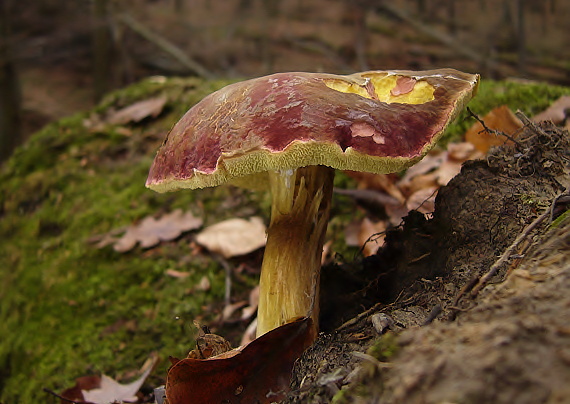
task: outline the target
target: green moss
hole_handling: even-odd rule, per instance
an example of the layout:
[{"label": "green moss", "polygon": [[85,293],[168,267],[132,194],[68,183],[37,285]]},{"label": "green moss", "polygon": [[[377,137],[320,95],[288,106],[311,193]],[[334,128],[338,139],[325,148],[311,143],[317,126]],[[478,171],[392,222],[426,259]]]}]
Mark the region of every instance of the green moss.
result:
[{"label": "green moss", "polygon": [[[145,189],[144,182],[155,151],[170,127],[191,106],[207,94],[228,83],[223,81],[210,82],[194,79],[150,79],[111,94],[94,110],[69,117],[49,125],[32,137],[0,170],[0,334],[0,402],[32,403],[46,401],[44,387],[58,391],[73,386],[75,377],[102,371],[113,376],[138,368],[152,351],[157,351],[163,359],[170,355],[183,355],[190,347],[192,336],[188,325],[195,318],[211,319],[217,312],[215,304],[222,299],[224,278],[218,264],[207,257],[193,255],[187,236],[146,251],[138,248],[121,255],[109,247],[98,249],[89,241],[92,237],[130,224],[145,217],[180,207],[204,216],[208,223],[230,217],[262,213],[267,218],[266,195],[227,187],[160,195]],[[562,92],[561,88],[546,86],[529,91],[524,85],[483,82],[480,94],[472,106],[476,113],[508,101],[512,108],[525,108],[527,113],[539,111]],[[93,129],[84,122],[94,116],[103,119],[109,108],[118,109],[157,95],[165,95],[168,101],[161,116],[139,123]],[[336,197],[330,234],[334,241],[335,251],[343,251],[343,225],[354,217],[354,206]],[[164,360],[152,376],[151,383],[161,383],[168,365]],[[188,279],[176,279],[164,275],[169,268],[190,272]],[[206,293],[193,288],[204,275],[210,279],[212,286]],[[385,346],[372,355],[379,358],[391,358],[390,347]],[[341,175],[337,179],[338,186],[350,186],[351,180]],[[232,209],[224,208],[223,200],[234,201]],[[249,286],[256,280],[250,278],[243,286]],[[452,130],[460,131],[461,123]]]},{"label": "green moss", "polygon": [[[167,112],[154,122],[154,130],[135,133],[137,125],[131,125],[132,135],[126,136],[115,126],[103,131],[91,132],[83,123],[88,114],[79,114],[47,126],[14,154],[0,172],[0,275],[2,280],[0,290],[0,386],[2,402],[45,402],[44,387],[60,391],[74,384],[75,377],[98,371],[113,375],[138,368],[152,351],[158,351],[164,359],[168,355],[182,355],[190,348],[192,337],[186,324],[199,317],[211,318],[215,312],[204,309],[223,296],[223,273],[214,261],[194,259],[183,265],[180,258],[191,256],[188,240],[183,239],[148,251],[137,249],[125,254],[116,253],[110,247],[98,249],[88,240],[93,236],[127,225],[146,216],[175,207],[194,208],[196,200],[212,206],[211,214],[218,218],[231,216],[213,202],[225,198],[229,191],[222,189],[164,195],[155,194],[144,187],[147,172],[162,135],[152,135],[155,131],[164,133],[185,109],[216,88],[216,84],[192,80],[185,86],[182,79],[165,82],[160,91],[168,96]],[[135,86],[116,93],[104,102],[115,107],[149,97],[143,82],[142,90]],[[212,286],[208,292],[191,291],[204,275],[210,279]],[[170,268],[191,272],[185,280],[167,277],[164,272]],[[167,364],[161,363],[155,377],[164,377]],[[103,112],[101,105],[93,111]]]},{"label": "green moss", "polygon": [[570,221],[570,209],[568,209],[557,217],[557,218],[550,223],[549,228],[556,228],[561,227],[562,223],[567,222],[565,221]]},{"label": "green moss", "polygon": [[385,334],[380,338],[378,338],[372,346],[367,350],[367,354],[377,359],[382,362],[386,362],[391,360],[398,353],[400,348],[397,341],[397,335],[390,332]]}]

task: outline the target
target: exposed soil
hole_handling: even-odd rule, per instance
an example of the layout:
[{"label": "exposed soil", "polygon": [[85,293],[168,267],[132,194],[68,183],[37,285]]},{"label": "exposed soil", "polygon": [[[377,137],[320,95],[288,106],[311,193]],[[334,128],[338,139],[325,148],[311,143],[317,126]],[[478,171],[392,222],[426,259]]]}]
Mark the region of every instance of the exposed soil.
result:
[{"label": "exposed soil", "polygon": [[[286,403],[301,403],[353,402],[362,403],[482,403],[539,403],[570,402],[570,333],[567,322],[570,317],[570,218],[566,198],[558,198],[570,184],[570,135],[551,125],[527,127],[515,146],[494,149],[484,161],[467,162],[460,174],[439,192],[433,217],[427,219],[412,211],[402,228],[389,232],[386,244],[377,255],[365,260],[360,272],[368,275],[367,281],[356,282],[355,270],[345,264],[324,270],[322,335],[297,363],[292,384],[293,390]],[[475,285],[492,266],[499,270],[486,284]],[[337,283],[341,273],[343,289],[332,290],[328,285]],[[495,264],[506,251],[505,265]],[[356,316],[347,322],[347,312]],[[539,216],[542,220],[528,227]],[[358,315],[363,307],[372,307]],[[509,248],[517,240],[516,248]]]}]

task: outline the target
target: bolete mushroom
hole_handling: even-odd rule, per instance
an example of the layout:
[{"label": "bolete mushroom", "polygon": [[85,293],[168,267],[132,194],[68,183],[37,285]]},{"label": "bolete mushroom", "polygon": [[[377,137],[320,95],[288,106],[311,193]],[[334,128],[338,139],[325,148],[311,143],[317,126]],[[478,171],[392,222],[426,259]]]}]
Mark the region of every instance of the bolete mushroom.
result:
[{"label": "bolete mushroom", "polygon": [[475,93],[479,76],[450,69],[428,71],[370,71],[345,76],[315,73],[279,73],[229,85],[209,95],[190,109],[173,128],[158,151],[147,180],[147,187],[159,192],[217,186],[224,183],[270,190],[272,195],[271,217],[261,274],[257,336],[297,318],[311,314],[315,320],[318,315],[318,290],[322,250],[331,203],[334,169],[364,171],[374,173],[399,172],[420,160],[436,142],[447,126]]}]

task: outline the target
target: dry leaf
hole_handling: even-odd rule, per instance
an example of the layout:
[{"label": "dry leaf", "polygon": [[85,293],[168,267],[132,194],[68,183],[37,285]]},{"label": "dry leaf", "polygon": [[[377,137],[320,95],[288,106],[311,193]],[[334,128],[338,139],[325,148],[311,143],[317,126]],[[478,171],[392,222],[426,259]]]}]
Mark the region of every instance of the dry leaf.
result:
[{"label": "dry leaf", "polygon": [[254,315],[257,310],[259,301],[259,284],[250,291],[249,298],[249,305],[245,307],[242,311],[241,319],[246,320],[250,318]]},{"label": "dry leaf", "polygon": [[256,339],[257,325],[257,317],[255,317],[248,326],[244,332],[244,333],[241,340],[240,345],[243,346],[250,343],[251,342]]},{"label": "dry leaf", "polygon": [[207,276],[203,276],[200,281],[196,287],[197,290],[204,291],[208,291],[211,287],[211,283],[208,277]]},{"label": "dry leaf", "polygon": [[478,157],[481,154],[478,154],[473,144],[469,142],[460,142],[458,143],[448,143],[447,150],[449,159],[455,160],[459,162],[463,162],[467,160],[472,159],[476,156]]},{"label": "dry leaf", "polygon": [[139,122],[148,117],[157,117],[162,111],[167,101],[167,96],[161,96],[137,102],[131,105],[116,111],[106,118],[106,122],[113,125],[123,125],[130,122]]},{"label": "dry leaf", "polygon": [[194,217],[190,212],[183,213],[181,209],[178,209],[157,219],[151,216],[145,218],[139,223],[128,227],[124,235],[114,243],[114,249],[118,252],[125,252],[131,250],[139,241],[142,248],[148,248],[156,245],[162,241],[167,241],[172,240],[180,236],[183,232],[199,228],[202,224],[202,219]]},{"label": "dry leaf", "polygon": [[239,301],[239,302],[228,304],[223,308],[221,315],[221,321],[227,322],[238,310],[243,308],[248,304],[247,301]]},{"label": "dry leaf", "polygon": [[[424,157],[420,162],[409,168],[397,184],[398,187],[405,193],[409,195],[410,194],[425,186],[422,185],[414,184],[412,182],[416,177],[430,173],[432,173],[441,166],[443,162],[447,160],[448,156],[447,152],[440,150],[434,150]],[[431,174],[421,181],[427,183],[435,181],[436,177]]]},{"label": "dry leaf", "polygon": [[188,353],[187,358],[196,359],[207,359],[216,356],[218,356],[232,350],[230,343],[224,337],[211,333],[208,327],[203,327],[196,321],[194,321],[194,325],[198,328],[198,335],[196,341],[196,347]]},{"label": "dry leaf", "polygon": [[405,190],[406,195],[410,195],[422,189],[426,188],[430,188],[438,185],[438,179],[437,170],[436,170],[426,174],[422,174],[409,178],[405,184],[401,184],[403,190]]},{"label": "dry leaf", "polygon": [[91,375],[89,376],[83,376],[76,379],[76,384],[72,387],[64,391],[60,394],[64,399],[72,401],[85,401],[82,392],[84,390],[89,390],[99,388],[101,384],[101,377],[98,375]]},{"label": "dry leaf", "polygon": [[117,402],[134,402],[138,401],[136,394],[158,361],[158,355],[152,355],[143,365],[140,371],[141,375],[138,379],[131,383],[127,384],[121,384],[106,375],[96,376],[87,376],[76,379],[76,385],[72,388],[68,389],[60,394],[62,397],[68,400],[75,401],[80,401],[95,404],[107,404]]},{"label": "dry leaf", "polygon": [[358,236],[360,246],[362,246],[362,252],[365,257],[375,254],[380,247],[384,244],[385,234],[382,233],[387,229],[385,221],[372,222],[369,218],[364,218],[361,223]]},{"label": "dry leaf", "polygon": [[451,160],[446,160],[448,161],[443,162],[441,166],[434,172],[434,175],[437,179],[437,185],[442,186],[447,185],[450,180],[458,174],[460,173],[462,164],[463,163]]},{"label": "dry leaf", "polygon": [[422,213],[430,213],[434,211],[435,205],[435,198],[437,194],[438,187],[433,187],[429,188],[420,189],[409,197],[406,203],[406,208],[409,210],[417,210]]},{"label": "dry leaf", "polygon": [[[523,125],[516,115],[505,105],[492,109],[487,115],[485,115],[482,119],[486,126],[490,129],[502,132],[512,137],[516,137],[517,132]],[[480,122],[476,122],[465,134],[465,140],[473,144],[480,152],[487,153],[490,147],[499,145],[512,143],[502,136],[491,134],[484,130],[483,126]]]},{"label": "dry leaf", "polygon": [[345,171],[346,174],[358,181],[358,189],[367,189],[381,191],[385,192],[400,202],[404,202],[405,198],[402,194],[400,190],[395,184],[395,179],[397,176],[393,174],[374,174],[365,172],[351,171]]},{"label": "dry leaf", "polygon": [[549,120],[553,122],[554,124],[559,125],[563,124],[566,119],[570,113],[570,95],[565,95],[567,96],[562,96],[552,104],[548,108],[542,112],[534,116],[532,119],[535,122],[547,121]]},{"label": "dry leaf", "polygon": [[359,238],[360,229],[361,225],[361,220],[353,220],[345,227],[344,231],[345,245],[352,247],[357,247],[361,246]]},{"label": "dry leaf", "polygon": [[227,402],[232,403],[271,403],[283,399],[289,388],[292,367],[295,361],[314,339],[312,323],[311,318],[305,318],[281,326],[261,336],[247,345],[208,359],[195,359],[189,358],[178,361],[169,369],[166,385],[166,394],[170,404],[206,404]]},{"label": "dry leaf", "polygon": [[85,401],[97,404],[105,404],[117,402],[134,402],[138,401],[136,394],[152,370],[157,361],[158,357],[154,356],[144,364],[141,370],[142,372],[141,376],[133,382],[128,384],[120,384],[113,379],[103,374],[101,377],[101,384],[99,388],[88,390],[81,390]]},{"label": "dry leaf", "polygon": [[266,242],[266,228],[261,218],[257,217],[252,217],[248,220],[237,218],[227,220],[208,227],[196,235],[196,241],[209,250],[219,254],[226,258],[248,254],[264,246]]},{"label": "dry leaf", "polygon": [[166,274],[167,275],[176,278],[187,278],[189,275],[190,277],[190,272],[185,272],[172,269],[167,269]]}]

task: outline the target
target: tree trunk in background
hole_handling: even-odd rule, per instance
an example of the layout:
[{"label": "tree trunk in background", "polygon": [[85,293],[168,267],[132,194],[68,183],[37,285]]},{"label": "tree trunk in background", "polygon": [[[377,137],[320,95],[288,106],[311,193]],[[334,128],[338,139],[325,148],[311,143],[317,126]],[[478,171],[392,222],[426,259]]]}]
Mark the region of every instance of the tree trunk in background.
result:
[{"label": "tree trunk in background", "polygon": [[20,141],[21,134],[20,107],[20,89],[15,66],[11,57],[9,39],[10,41],[9,10],[8,0],[0,0],[0,163],[7,159]]},{"label": "tree trunk in background", "polygon": [[456,19],[456,7],[455,0],[448,0],[447,7],[448,29],[450,34],[455,35],[457,32],[457,27],[458,25]]},{"label": "tree trunk in background", "polygon": [[93,69],[95,101],[99,101],[104,94],[109,90],[109,76],[111,72],[110,66],[111,62],[111,40],[109,27],[107,23],[108,17],[108,0],[94,0],[92,13],[94,26],[93,29]]}]

